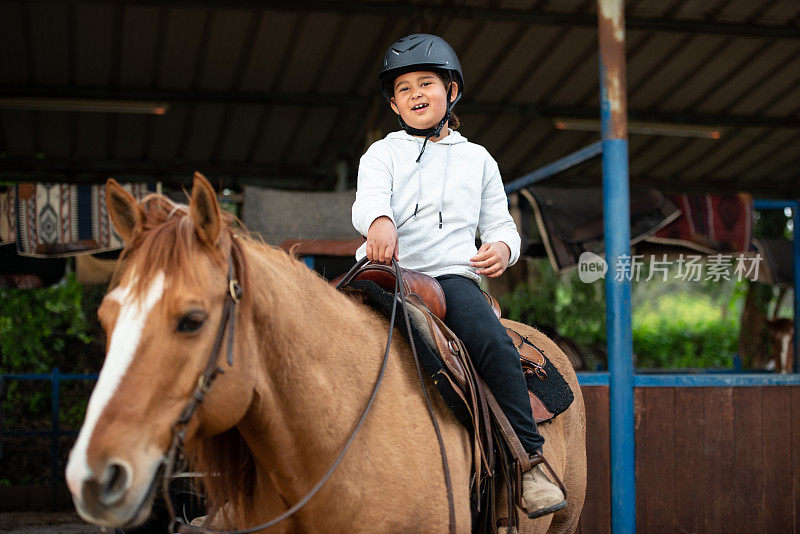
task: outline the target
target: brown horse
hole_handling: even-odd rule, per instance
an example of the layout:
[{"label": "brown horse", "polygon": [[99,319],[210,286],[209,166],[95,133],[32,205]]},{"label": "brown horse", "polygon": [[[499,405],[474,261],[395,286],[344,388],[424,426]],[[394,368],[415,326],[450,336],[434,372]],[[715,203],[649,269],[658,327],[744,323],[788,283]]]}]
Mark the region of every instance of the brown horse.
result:
[{"label": "brown horse", "polygon": [[[139,203],[112,179],[106,187],[107,204],[116,229],[127,245],[118,275],[97,313],[107,334],[107,356],[67,467],[67,481],[79,514],[88,521],[103,526],[133,525],[147,518],[173,425],[195,387],[211,350],[228,290],[228,257],[235,254],[244,297],[236,310],[233,366],[225,362],[225,343],[217,362],[224,369],[188,426],[186,448],[192,470],[209,474],[202,483],[210,508],[224,510],[214,518],[217,528],[242,528],[263,523],[294,505],[326,472],[352,431],[379,375],[388,329],[387,320],[353,299],[332,289],[325,280],[283,251],[233,233],[230,218],[222,214],[211,185],[197,173],[189,206],[175,205],[162,196],[150,196]],[[445,532],[448,527],[448,506],[437,440],[421,394],[408,343],[395,335],[382,387],[357,438],[334,474],[304,508],[267,532]],[[566,357],[551,341],[532,328],[514,324],[548,354],[575,391],[575,401],[565,413],[540,428],[547,441],[543,452],[568,488],[568,507],[552,516],[524,522],[522,532],[574,532],[583,505],[586,477],[584,404],[577,381]],[[436,406],[452,474],[458,533],[471,531],[469,496],[471,453],[469,435],[438,398]]]}]

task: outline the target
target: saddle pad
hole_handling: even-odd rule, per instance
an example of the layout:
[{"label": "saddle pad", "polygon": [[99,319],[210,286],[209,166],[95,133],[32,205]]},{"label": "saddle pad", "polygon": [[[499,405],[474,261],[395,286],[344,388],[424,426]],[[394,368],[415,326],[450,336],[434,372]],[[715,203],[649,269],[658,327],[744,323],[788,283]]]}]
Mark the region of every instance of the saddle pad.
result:
[{"label": "saddle pad", "polygon": [[[426,333],[427,321],[415,307],[409,305],[408,310],[414,343],[424,371],[433,381],[444,401],[464,426],[471,428],[471,420],[469,413],[451,384],[450,380],[443,376],[447,371],[441,360],[437,350]],[[542,367],[546,379],[541,379],[535,374],[526,373],[526,381],[531,397],[531,403],[540,402],[550,414],[547,418],[537,417],[537,423],[547,421],[566,410],[574,400],[574,396],[566,381],[541,350],[536,347],[526,338],[519,336],[528,346],[532,347],[541,354],[544,360]],[[392,294],[384,290],[372,281],[354,281],[349,286],[361,291],[368,305],[388,318],[392,310]],[[410,334],[406,332],[402,309],[398,307],[395,322],[399,331],[408,338]]]},{"label": "saddle pad", "polygon": [[[412,306],[408,306],[410,324],[414,343],[423,371],[434,383],[438,392],[459,421],[467,428],[471,428],[471,418],[467,409],[445,375],[446,371],[437,351],[426,338],[424,331],[427,327],[427,322],[420,312]],[[392,311],[393,295],[383,289],[374,282],[358,280],[350,283],[348,287],[360,290],[365,297],[365,303],[390,319]],[[410,334],[406,331],[403,309],[398,305],[396,313],[395,324],[397,328],[408,339]]]},{"label": "saddle pad", "polygon": [[[523,365],[526,382],[529,391],[532,395],[531,403],[541,402],[549,413],[553,415],[544,420],[537,417],[537,423],[543,422],[552,418],[566,410],[574,400],[574,394],[566,381],[547,357],[543,350],[536,346],[527,338],[512,329],[506,328],[515,334],[511,340],[521,339],[521,344],[531,348],[543,358],[544,362],[540,367],[543,372],[537,373],[531,366]],[[523,346],[516,346],[522,354]],[[538,412],[534,405],[534,413]]]}]

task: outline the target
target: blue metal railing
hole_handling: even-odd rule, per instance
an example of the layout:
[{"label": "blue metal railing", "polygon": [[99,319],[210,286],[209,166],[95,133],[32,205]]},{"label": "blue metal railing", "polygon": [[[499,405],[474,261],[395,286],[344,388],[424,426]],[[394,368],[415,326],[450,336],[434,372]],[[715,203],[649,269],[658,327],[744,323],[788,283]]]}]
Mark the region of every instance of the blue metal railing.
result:
[{"label": "blue metal railing", "polygon": [[[60,383],[64,381],[85,380],[96,381],[98,374],[63,374],[55,367],[50,374],[0,374],[0,397],[5,390],[5,384],[9,381],[51,381],[51,430],[4,429],[3,410],[0,410],[0,440],[6,437],[49,437],[51,453],[50,477],[51,493],[51,503],[54,507],[57,502],[58,483],[61,478],[61,471],[59,467],[59,438],[63,436],[77,436],[78,430],[60,428]],[[633,387],[744,387],[767,386],[800,386],[800,374],[781,375],[766,373],[749,373],[723,372],[707,372],[689,373],[637,372],[633,378]],[[581,386],[609,386],[609,372],[578,372],[578,381]],[[0,458],[2,458],[2,449],[0,449]]]},{"label": "blue metal railing", "polygon": [[[699,372],[695,373],[683,372],[672,373],[664,372],[636,372],[633,376],[633,387],[746,387],[769,386],[800,386],[800,374],[783,374],[748,372],[728,372]],[[609,386],[609,372],[577,372],[578,381],[581,386]]]},{"label": "blue metal railing", "polygon": [[568,155],[523,176],[505,185],[504,188],[507,194],[518,191],[535,183],[562,172],[581,163],[589,160],[602,153],[603,147],[602,141],[597,141]]},{"label": "blue metal railing", "polygon": [[[7,437],[49,437],[51,453],[50,464],[51,506],[57,505],[58,489],[58,482],[61,477],[59,465],[59,438],[63,436],[76,436],[79,431],[72,429],[60,429],[60,385],[62,381],[87,380],[97,380],[98,374],[62,374],[57,367],[52,369],[51,374],[0,374],[0,399],[4,399],[6,381],[51,381],[51,425],[50,430],[35,430],[13,429],[8,430],[4,428],[4,412],[0,408],[0,439]],[[2,458],[2,452],[0,448],[0,458]]]}]

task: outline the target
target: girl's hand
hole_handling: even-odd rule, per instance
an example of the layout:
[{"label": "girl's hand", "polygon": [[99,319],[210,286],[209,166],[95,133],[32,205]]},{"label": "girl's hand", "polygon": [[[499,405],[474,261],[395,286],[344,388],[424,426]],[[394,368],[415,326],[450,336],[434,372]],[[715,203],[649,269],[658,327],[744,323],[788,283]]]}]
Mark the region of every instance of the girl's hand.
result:
[{"label": "girl's hand", "polygon": [[507,268],[511,252],[507,244],[501,241],[490,243],[483,243],[475,256],[470,259],[472,267],[477,268],[476,273],[479,275],[484,275],[488,277],[499,277]]},{"label": "girl's hand", "polygon": [[391,219],[385,216],[382,216],[375,219],[370,226],[367,237],[366,255],[369,260],[374,262],[381,263],[390,264],[393,256],[397,260],[399,256],[398,238],[395,226]]}]

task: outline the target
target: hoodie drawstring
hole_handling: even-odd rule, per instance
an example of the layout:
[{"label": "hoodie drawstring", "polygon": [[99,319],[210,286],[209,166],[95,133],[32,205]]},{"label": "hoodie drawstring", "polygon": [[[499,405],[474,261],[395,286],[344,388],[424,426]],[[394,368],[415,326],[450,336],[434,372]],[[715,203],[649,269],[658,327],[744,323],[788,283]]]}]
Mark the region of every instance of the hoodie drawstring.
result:
[{"label": "hoodie drawstring", "polygon": [[[438,228],[443,229],[443,214],[444,196],[448,172],[448,166],[450,155],[451,143],[446,143],[446,152],[444,166],[444,172],[442,180],[438,213]],[[428,139],[426,137],[425,142],[421,143],[416,139],[418,147],[421,144],[420,157],[417,161],[417,170],[416,174],[418,187],[418,193],[413,215],[411,216],[416,220],[419,207],[421,200],[422,192],[421,169],[422,165],[420,159],[424,151],[425,145]]]},{"label": "hoodie drawstring", "polygon": [[[422,188],[421,181],[421,165],[419,157],[417,160],[417,173],[418,193],[413,215],[414,219],[416,220],[418,210],[421,199]],[[424,143],[423,147],[420,153],[420,158],[423,150],[424,152]],[[420,144],[417,140],[418,146]]]},{"label": "hoodie drawstring", "polygon": [[442,215],[443,209],[445,187],[447,176],[447,172],[450,152],[451,144],[447,144],[446,154],[445,157],[444,172],[442,180],[442,184],[440,196],[439,210],[438,214],[439,218],[439,229],[441,229],[443,225],[443,219]]}]

